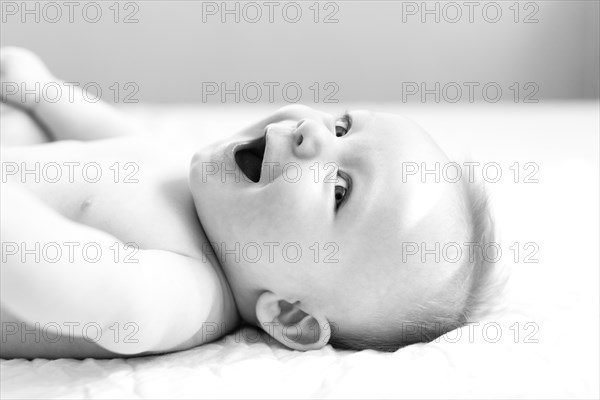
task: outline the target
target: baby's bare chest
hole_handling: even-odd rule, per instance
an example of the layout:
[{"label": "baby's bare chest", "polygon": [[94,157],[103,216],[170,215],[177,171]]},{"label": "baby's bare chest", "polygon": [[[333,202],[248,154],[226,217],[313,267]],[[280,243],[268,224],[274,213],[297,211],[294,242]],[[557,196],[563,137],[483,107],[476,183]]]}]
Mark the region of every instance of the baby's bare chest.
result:
[{"label": "baby's bare chest", "polygon": [[58,142],[47,145],[13,148],[3,151],[2,182],[13,182],[25,186],[28,190],[64,216],[80,223],[108,232],[120,240],[144,248],[161,249],[199,257],[202,253],[201,245],[206,239],[198,221],[192,197],[188,188],[188,167],[191,156],[184,150],[165,148],[153,143],[141,143],[126,139],[85,143],[75,142]]}]

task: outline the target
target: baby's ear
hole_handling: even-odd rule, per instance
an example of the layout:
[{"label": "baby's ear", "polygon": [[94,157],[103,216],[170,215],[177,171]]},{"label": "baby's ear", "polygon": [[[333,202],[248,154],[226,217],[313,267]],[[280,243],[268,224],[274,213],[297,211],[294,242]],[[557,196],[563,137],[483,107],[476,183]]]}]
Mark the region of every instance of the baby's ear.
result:
[{"label": "baby's ear", "polygon": [[324,318],[310,314],[301,309],[299,301],[291,303],[271,292],[267,291],[261,294],[256,304],[256,316],[261,327],[274,338],[284,345],[293,349],[302,351],[320,349],[328,343],[331,335],[331,330],[329,322]]}]

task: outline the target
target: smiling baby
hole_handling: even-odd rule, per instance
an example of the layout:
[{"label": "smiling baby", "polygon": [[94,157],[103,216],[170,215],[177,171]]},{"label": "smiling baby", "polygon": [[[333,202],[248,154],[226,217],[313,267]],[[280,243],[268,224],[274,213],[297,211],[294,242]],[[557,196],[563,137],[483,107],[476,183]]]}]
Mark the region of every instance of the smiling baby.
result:
[{"label": "smiling baby", "polygon": [[[487,243],[494,240],[492,221],[485,193],[478,183],[401,179],[405,163],[445,164],[451,162],[426,132],[408,119],[395,115],[356,109],[336,116],[298,105],[284,107],[234,135],[215,142],[214,133],[201,133],[179,140],[147,133],[119,110],[100,102],[90,104],[79,90],[74,97],[51,102],[27,94],[27,90],[57,82],[37,56],[20,48],[1,48],[0,59],[4,124],[16,118],[33,118],[46,132],[23,128],[18,132],[2,132],[2,246],[1,285],[2,357],[108,357],[153,354],[187,349],[220,338],[244,322],[258,327],[285,346],[298,350],[315,350],[328,344],[351,349],[374,349],[391,351],[413,343],[429,341],[472,320],[486,302],[493,269],[479,251],[463,251],[457,257],[432,253],[450,243],[463,250],[465,243]],[[26,174],[36,165],[81,165],[91,161],[103,168],[130,163],[136,167],[136,182],[128,185],[109,180],[66,179],[50,182]],[[93,242],[104,254],[92,263],[76,249],[72,260],[35,257],[36,242],[39,249],[50,243],[78,243],[81,248]],[[120,257],[114,249],[135,249],[134,257]],[[130,341],[114,332],[131,328]],[[89,340],[89,326],[94,326],[93,340]]]}]

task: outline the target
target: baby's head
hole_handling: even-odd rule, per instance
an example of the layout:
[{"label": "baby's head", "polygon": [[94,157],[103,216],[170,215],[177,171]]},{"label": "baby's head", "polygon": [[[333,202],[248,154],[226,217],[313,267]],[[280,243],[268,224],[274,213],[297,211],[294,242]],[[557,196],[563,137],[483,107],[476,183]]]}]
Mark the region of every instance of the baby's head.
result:
[{"label": "baby's head", "polygon": [[[198,152],[192,161],[190,184],[200,220],[221,262],[234,295],[239,312],[244,319],[259,326],[288,347],[303,350],[319,348],[328,343],[344,347],[392,350],[411,343],[428,341],[465,323],[472,309],[477,306],[480,289],[489,269],[478,251],[467,254],[463,243],[491,241],[490,219],[484,195],[472,184],[419,179],[420,175],[407,175],[407,165],[442,166],[449,162],[444,153],[422,129],[408,120],[392,114],[355,111],[343,116],[332,116],[304,106],[287,106],[230,138]],[[457,245],[463,251],[462,257],[456,261]]]}]

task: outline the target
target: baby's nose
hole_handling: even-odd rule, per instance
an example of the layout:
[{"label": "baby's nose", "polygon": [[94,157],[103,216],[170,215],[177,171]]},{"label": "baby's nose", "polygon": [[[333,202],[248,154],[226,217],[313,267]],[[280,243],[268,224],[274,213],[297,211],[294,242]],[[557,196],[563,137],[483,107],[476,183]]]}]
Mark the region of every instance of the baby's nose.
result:
[{"label": "baby's nose", "polygon": [[322,123],[309,119],[302,119],[297,124],[294,133],[294,139],[292,144],[294,153],[298,158],[305,159],[309,159],[317,157],[321,152],[324,144],[324,140],[328,132],[326,127]]}]

